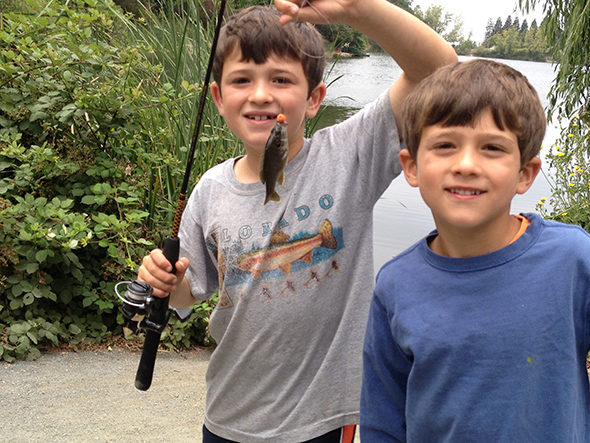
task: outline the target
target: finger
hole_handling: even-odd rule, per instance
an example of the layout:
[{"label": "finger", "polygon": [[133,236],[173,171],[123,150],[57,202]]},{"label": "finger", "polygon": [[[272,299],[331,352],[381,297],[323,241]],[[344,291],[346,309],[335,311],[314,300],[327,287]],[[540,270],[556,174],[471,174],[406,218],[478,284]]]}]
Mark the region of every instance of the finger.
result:
[{"label": "finger", "polygon": [[177,275],[183,274],[187,270],[190,263],[189,259],[185,257],[180,257],[176,264]]},{"label": "finger", "polygon": [[282,14],[279,20],[282,25],[286,24],[292,21],[296,20],[297,16],[299,12],[299,8],[298,5],[291,1],[287,0],[275,0],[274,2],[276,7]]}]

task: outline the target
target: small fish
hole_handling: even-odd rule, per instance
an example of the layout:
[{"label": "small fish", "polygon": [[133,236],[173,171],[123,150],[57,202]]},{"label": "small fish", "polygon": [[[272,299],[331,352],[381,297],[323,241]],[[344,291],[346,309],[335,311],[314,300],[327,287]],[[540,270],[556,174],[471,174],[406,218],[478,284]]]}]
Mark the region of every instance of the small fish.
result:
[{"label": "small fish", "polygon": [[266,196],[264,204],[268,203],[269,200],[280,201],[280,197],[275,190],[276,183],[284,184],[284,168],[287,164],[288,150],[288,145],[287,124],[284,114],[278,114],[276,123],[271,132],[265,147],[265,152],[261,159],[259,174],[261,182],[266,185]]},{"label": "small fish", "polygon": [[236,266],[241,270],[250,272],[254,279],[258,279],[262,272],[270,271],[275,269],[279,269],[285,274],[290,274],[291,270],[291,264],[297,260],[301,260],[307,263],[311,263],[313,250],[319,247],[323,247],[333,249],[337,249],[337,241],[333,234],[332,226],[329,220],[325,219],[322,223],[318,233],[311,237],[304,238],[289,242],[285,234],[281,235],[274,235],[270,246],[243,254],[236,258]]}]

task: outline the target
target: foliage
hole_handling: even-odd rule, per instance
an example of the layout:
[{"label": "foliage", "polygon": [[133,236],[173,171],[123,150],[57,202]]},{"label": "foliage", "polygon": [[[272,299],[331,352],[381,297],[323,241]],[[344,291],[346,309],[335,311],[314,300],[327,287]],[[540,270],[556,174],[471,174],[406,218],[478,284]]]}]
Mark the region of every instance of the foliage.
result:
[{"label": "foliage", "polygon": [[[573,0],[566,2],[555,0],[542,0],[543,8],[546,15],[543,26],[544,33],[551,48],[553,58],[558,65],[557,75],[551,89],[549,115],[550,119],[554,113],[568,116],[574,114],[580,114],[588,109],[590,105],[590,53],[590,0]],[[519,0],[519,4],[526,10],[533,7],[542,1],[538,0]]]},{"label": "foliage", "polygon": [[462,54],[469,54],[476,45],[471,39],[471,35],[467,38],[464,37],[463,23],[461,18],[454,14],[447,12],[442,6],[436,5],[432,5],[424,13],[418,5],[415,9],[414,14],[428,25],[439,34],[448,42],[453,45],[457,53]]},{"label": "foliage", "polygon": [[[588,203],[590,180],[590,167],[589,163],[590,143],[589,130],[590,118],[590,48],[587,44],[590,39],[590,2],[586,0],[573,0],[566,3],[555,0],[543,0],[543,6],[546,16],[542,26],[556,64],[556,76],[551,88],[548,111],[549,119],[556,115],[564,128],[558,146],[548,155],[555,177],[553,182],[549,208],[545,208],[544,204],[539,205],[544,215],[557,220],[580,225],[590,232],[590,210]],[[520,0],[519,4],[525,11],[541,2],[535,0]]]},{"label": "foliage", "polygon": [[550,57],[550,52],[543,34],[540,30],[535,27],[529,28],[526,32],[522,33],[519,27],[510,27],[498,33],[494,33],[486,39],[482,45],[474,50],[471,54],[482,57],[540,61],[545,61]]},{"label": "foliage", "polygon": [[550,57],[550,51],[543,33],[537,26],[535,19],[529,28],[526,18],[521,25],[518,16],[514,19],[509,15],[502,25],[502,20],[499,16],[494,26],[490,18],[486,27],[485,39],[481,46],[472,50],[472,55],[483,57],[511,59],[539,61],[547,61]]},{"label": "foliage", "polygon": [[[199,90],[199,83],[187,80],[180,71],[174,83],[167,82],[166,68],[154,58],[154,51],[143,41],[127,41],[115,5],[109,0],[71,0],[50,2],[39,14],[1,13],[0,21],[0,360],[35,359],[44,346],[65,342],[74,345],[86,342],[98,342],[119,331],[122,319],[113,290],[114,282],[134,278],[137,260],[161,240],[158,232],[167,231],[171,209],[166,200],[176,192],[175,177],[181,177],[183,166],[172,153],[172,145],[181,151],[190,125],[184,110],[192,106]],[[184,345],[195,337],[204,335],[209,305],[195,307],[192,321],[182,325],[173,324],[166,334],[169,346]],[[203,150],[211,162],[217,162],[222,152]],[[118,45],[112,36],[125,43]]]},{"label": "foliage", "polygon": [[539,202],[537,207],[543,216],[566,223],[579,225],[590,232],[590,119],[586,114],[586,121],[576,114],[572,118],[567,128],[563,131],[560,143],[553,146],[546,156],[550,163],[550,171],[552,171],[552,195],[548,202],[545,198]]}]

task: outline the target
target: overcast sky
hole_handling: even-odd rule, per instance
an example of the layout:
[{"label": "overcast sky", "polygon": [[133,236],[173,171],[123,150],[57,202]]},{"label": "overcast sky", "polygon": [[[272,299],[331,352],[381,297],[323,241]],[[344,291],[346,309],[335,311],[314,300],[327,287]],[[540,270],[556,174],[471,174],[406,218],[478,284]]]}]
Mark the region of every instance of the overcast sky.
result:
[{"label": "overcast sky", "polygon": [[543,16],[541,7],[537,7],[536,13],[526,16],[517,9],[518,0],[417,0],[413,0],[413,6],[420,6],[423,11],[427,10],[429,6],[436,5],[442,6],[444,11],[452,13],[463,18],[463,24],[464,34],[467,39],[470,30],[472,33],[472,40],[480,44],[483,40],[485,35],[485,28],[490,17],[494,24],[499,16],[504,23],[507,16],[511,15],[512,19],[518,16],[521,24],[525,17],[529,25],[536,18],[539,26]]}]

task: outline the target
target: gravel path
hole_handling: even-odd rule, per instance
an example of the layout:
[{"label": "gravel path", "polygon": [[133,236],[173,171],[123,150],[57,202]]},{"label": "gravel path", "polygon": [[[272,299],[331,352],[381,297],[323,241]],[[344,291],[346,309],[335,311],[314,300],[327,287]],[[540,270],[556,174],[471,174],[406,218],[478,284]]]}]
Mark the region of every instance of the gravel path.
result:
[{"label": "gravel path", "polygon": [[[205,397],[205,374],[211,351],[205,348],[180,353],[158,351],[152,384],[148,391],[139,391],[133,386],[141,352],[122,348],[109,350],[47,353],[34,362],[0,363],[0,443],[65,442],[148,442],[169,443],[201,442]],[[361,442],[357,431],[355,443]]]},{"label": "gravel path", "polygon": [[157,357],[152,385],[148,391],[139,391],[133,385],[141,353],[124,349],[114,349],[89,352],[58,352],[46,354],[34,362],[0,363],[0,441],[5,442],[194,442],[200,442],[205,400],[205,373],[210,354],[207,349],[179,353],[160,351]]}]

